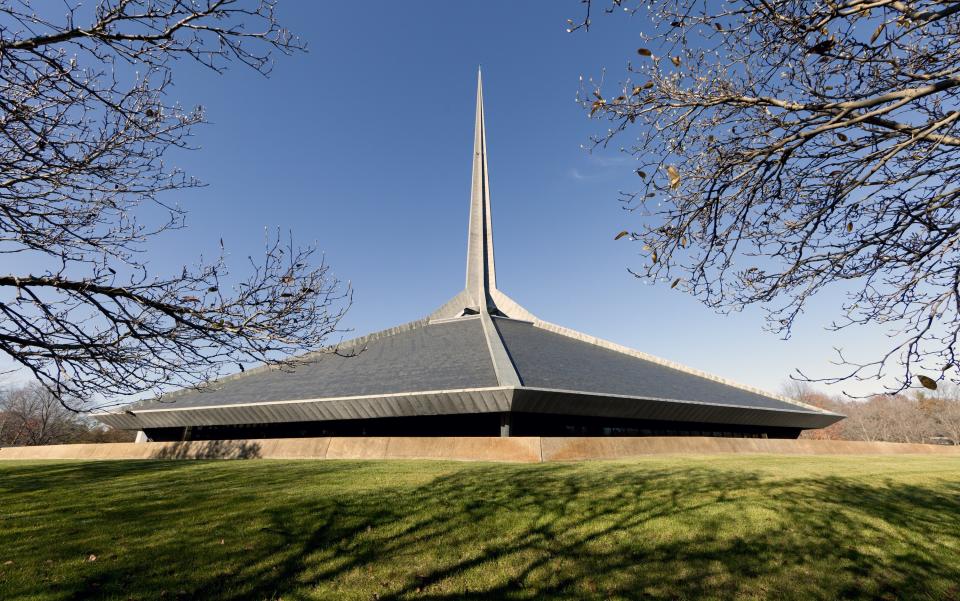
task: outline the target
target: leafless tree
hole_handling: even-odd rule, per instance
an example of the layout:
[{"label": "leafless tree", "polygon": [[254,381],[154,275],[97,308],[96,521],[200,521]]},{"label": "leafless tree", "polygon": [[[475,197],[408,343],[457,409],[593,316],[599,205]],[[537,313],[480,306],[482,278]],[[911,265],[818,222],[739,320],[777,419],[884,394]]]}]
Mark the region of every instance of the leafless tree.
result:
[{"label": "leafless tree", "polygon": [[[294,355],[319,348],[336,327],[349,301],[349,288],[342,287],[312,248],[298,248],[279,236],[267,238],[263,257],[253,259],[246,277],[230,276],[221,255],[169,275],[150,274],[145,254],[153,237],[184,225],[182,209],[174,204],[176,191],[201,185],[196,180],[166,163],[171,148],[187,149],[192,127],[205,121],[202,108],[184,108],[171,97],[175,64],[191,60],[219,73],[234,62],[268,75],[273,53],[291,54],[304,46],[276,21],[274,0],[101,0],[88,6],[76,0],[54,3],[0,0],[0,252],[31,271],[0,275],[0,351],[27,370],[59,397],[77,399],[75,406],[90,407],[93,400],[180,385],[199,385],[245,362],[279,363]],[[159,211],[163,218],[138,221]]]},{"label": "leafless tree", "polygon": [[888,395],[875,395],[866,399],[853,399],[827,395],[805,382],[791,381],[783,386],[783,393],[798,400],[846,415],[845,419],[827,428],[803,432],[802,437],[820,439],[878,441],[912,443],[960,444],[960,388],[947,382],[935,391],[917,391],[912,394]]},{"label": "leafless tree", "polygon": [[0,444],[9,445],[38,445],[62,443],[78,438],[86,429],[79,416],[64,406],[60,400],[38,383],[28,386],[8,388],[0,392]]},{"label": "leafless tree", "polygon": [[960,444],[960,386],[952,383],[946,383],[933,392],[922,393],[927,398],[932,406],[930,410],[938,430],[937,436],[942,436]]},{"label": "leafless tree", "polygon": [[134,432],[113,429],[104,426],[91,417],[72,410],[40,383],[35,382],[23,385],[15,385],[0,389],[0,445],[18,446],[94,442],[133,442]]},{"label": "leafless tree", "polygon": [[956,444],[960,444],[960,395],[953,395],[945,404],[944,410],[936,416],[941,430],[941,435],[952,441]]},{"label": "leafless tree", "polygon": [[846,407],[847,422],[847,430],[851,432],[851,437],[856,440],[896,442],[921,442],[910,439],[904,432],[899,420],[904,416],[898,414],[908,400],[901,398],[884,395],[877,395],[865,400],[848,403]]},{"label": "leafless tree", "polygon": [[[580,99],[593,117],[609,121],[609,130],[595,139],[596,144],[620,146],[637,158],[638,187],[621,198],[639,217],[619,236],[640,242],[648,258],[633,272],[639,277],[678,287],[718,310],[737,310],[754,303],[766,308],[770,329],[788,337],[795,320],[816,293],[834,285],[849,295],[830,327],[837,330],[877,323],[889,329],[891,346],[870,357],[838,357],[842,371],[821,381],[871,380],[888,375],[887,392],[899,392],[918,383],[931,387],[938,381],[958,381],[957,340],[960,333],[960,69],[960,3],[956,0],[744,0],[721,2],[702,0],[615,1],[602,7],[608,12],[628,13],[637,20],[642,40],[621,81],[612,87],[600,77],[585,82]],[[586,0],[586,19],[570,23],[570,29],[589,29],[593,2]]]},{"label": "leafless tree", "polygon": [[929,403],[922,396],[911,398],[891,398],[890,409],[892,421],[895,427],[896,435],[901,442],[928,442],[933,438],[941,435],[940,429],[935,417],[935,412],[938,408],[939,403]]},{"label": "leafless tree", "polygon": [[[818,390],[806,382],[791,380],[783,385],[781,392],[786,396],[819,408],[845,415],[845,404]],[[801,437],[808,439],[831,440],[842,440],[848,437],[847,429],[849,420],[844,419],[824,428],[806,430],[802,432]]]}]

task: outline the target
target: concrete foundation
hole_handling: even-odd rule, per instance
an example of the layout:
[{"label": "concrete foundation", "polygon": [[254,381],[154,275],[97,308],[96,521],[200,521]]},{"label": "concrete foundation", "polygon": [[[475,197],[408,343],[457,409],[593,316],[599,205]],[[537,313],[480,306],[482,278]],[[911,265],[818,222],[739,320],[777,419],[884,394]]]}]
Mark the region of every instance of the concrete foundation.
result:
[{"label": "concrete foundation", "polygon": [[165,459],[423,459],[536,463],[543,462],[626,458],[653,455],[710,455],[731,453],[797,455],[932,455],[960,457],[960,446],[863,442],[702,437],[605,437],[601,438],[525,437],[344,437],[340,438],[301,438],[212,441],[87,444],[0,448],[0,460],[110,460]]}]

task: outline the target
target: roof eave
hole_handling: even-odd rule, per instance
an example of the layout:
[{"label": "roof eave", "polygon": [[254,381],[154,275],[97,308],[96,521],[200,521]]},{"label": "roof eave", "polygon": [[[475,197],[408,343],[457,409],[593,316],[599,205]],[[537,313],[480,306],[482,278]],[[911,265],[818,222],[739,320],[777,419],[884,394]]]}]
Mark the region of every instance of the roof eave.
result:
[{"label": "roof eave", "polygon": [[290,400],[188,407],[169,407],[133,411],[125,410],[97,415],[97,419],[106,424],[123,429],[299,422],[501,412],[515,412],[578,415],[616,418],[801,428],[821,428],[841,420],[843,416],[832,413],[717,404],[699,401],[637,397],[543,388],[502,386],[483,388],[402,393],[382,395]]}]

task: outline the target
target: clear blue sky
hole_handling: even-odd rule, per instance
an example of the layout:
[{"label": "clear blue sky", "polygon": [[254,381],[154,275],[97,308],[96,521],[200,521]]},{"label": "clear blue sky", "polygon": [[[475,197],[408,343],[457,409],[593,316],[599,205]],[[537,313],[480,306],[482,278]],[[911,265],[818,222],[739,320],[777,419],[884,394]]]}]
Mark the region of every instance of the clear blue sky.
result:
[{"label": "clear blue sky", "polygon": [[644,22],[621,15],[597,17],[590,33],[565,33],[565,19],[581,15],[580,2],[282,2],[280,19],[310,44],[308,54],[279,58],[270,79],[237,67],[221,77],[184,63],[176,78],[175,96],[185,105],[203,104],[212,123],[195,131],[196,152],[175,155],[175,162],[210,185],[175,198],[189,212],[188,229],[156,239],[151,249],[154,272],[170,272],[204,254],[216,255],[221,235],[238,270],[247,255],[261,252],[264,227],[292,230],[298,242],[316,241],[339,276],[354,283],[356,301],[345,322],[358,335],[422,317],[460,290],[464,275],[476,69],[483,64],[490,175],[499,287],[541,318],[749,384],[777,390],[794,367],[827,375],[833,345],[855,353],[869,350],[878,338],[824,332],[838,297],[822,297],[803,319],[790,342],[764,332],[759,310],[724,318],[667,286],[646,286],[625,271],[640,261],[638,245],[612,239],[617,231],[631,228],[632,215],[621,210],[616,192],[636,184],[630,162],[615,152],[591,155],[581,147],[604,124],[590,120],[574,100],[580,76],[599,75],[603,66],[615,81],[638,45]]}]

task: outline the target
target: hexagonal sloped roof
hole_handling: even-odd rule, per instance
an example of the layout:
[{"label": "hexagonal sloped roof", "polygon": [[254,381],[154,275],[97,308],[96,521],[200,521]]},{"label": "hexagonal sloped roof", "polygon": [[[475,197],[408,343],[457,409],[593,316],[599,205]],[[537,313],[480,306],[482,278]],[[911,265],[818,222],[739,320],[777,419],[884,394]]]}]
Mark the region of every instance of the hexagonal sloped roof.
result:
[{"label": "hexagonal sloped roof", "polygon": [[[216,381],[206,389],[180,391],[156,400],[142,401],[120,411],[100,416],[101,420],[119,427],[135,428],[300,421],[462,413],[502,412],[516,410],[551,413],[597,414],[644,419],[683,419],[800,427],[822,427],[842,417],[781,397],[764,393],[543,322],[487,316],[494,328],[485,331],[484,316],[476,315],[450,320],[416,322],[339,345],[340,354],[319,354],[308,357],[290,368],[260,368]],[[498,373],[496,351],[498,344],[503,352],[516,380]],[[555,399],[547,404],[530,404],[530,393]],[[524,402],[517,405],[517,393],[522,391]]]}]

